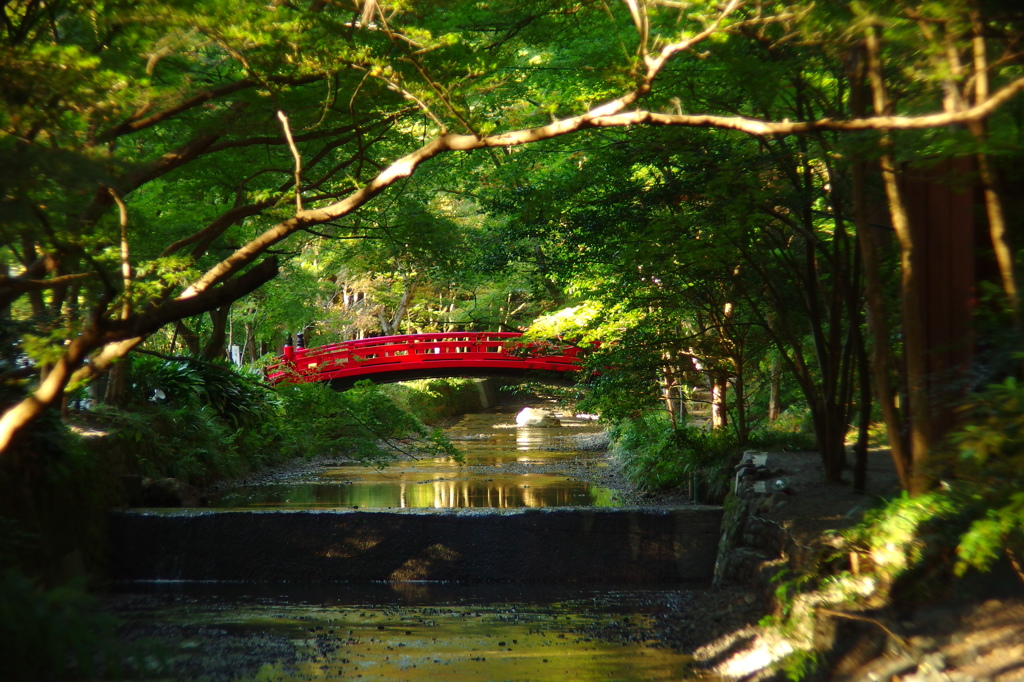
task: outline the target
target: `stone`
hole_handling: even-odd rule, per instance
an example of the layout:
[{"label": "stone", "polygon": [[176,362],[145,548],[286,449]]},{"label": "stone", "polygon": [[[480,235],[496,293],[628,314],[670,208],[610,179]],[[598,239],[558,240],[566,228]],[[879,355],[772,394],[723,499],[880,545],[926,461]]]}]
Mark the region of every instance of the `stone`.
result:
[{"label": "stone", "polygon": [[541,409],[526,407],[517,414],[516,419],[517,426],[522,427],[556,427],[561,426],[560,421],[549,411]]},{"label": "stone", "polygon": [[898,676],[916,669],[917,663],[914,658],[904,655],[891,659],[884,659],[880,661],[880,666],[873,670],[880,680],[890,680]]},{"label": "stone", "polygon": [[175,478],[160,478],[156,479],[144,478],[141,483],[142,491],[142,503],[147,506],[164,507],[192,507],[203,506],[202,493],[196,488]]}]

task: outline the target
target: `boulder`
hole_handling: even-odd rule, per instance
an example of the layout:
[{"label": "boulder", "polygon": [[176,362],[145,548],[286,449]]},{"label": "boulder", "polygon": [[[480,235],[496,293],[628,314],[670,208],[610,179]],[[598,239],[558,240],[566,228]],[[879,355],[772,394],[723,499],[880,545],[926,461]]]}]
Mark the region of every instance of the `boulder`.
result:
[{"label": "boulder", "polygon": [[522,427],[554,427],[561,426],[560,421],[550,412],[545,410],[527,407],[517,414],[516,419],[517,426]]},{"label": "boulder", "polygon": [[194,507],[203,505],[202,494],[198,489],[175,478],[160,478],[156,479],[144,478],[141,483],[142,503],[147,506],[160,507]]}]

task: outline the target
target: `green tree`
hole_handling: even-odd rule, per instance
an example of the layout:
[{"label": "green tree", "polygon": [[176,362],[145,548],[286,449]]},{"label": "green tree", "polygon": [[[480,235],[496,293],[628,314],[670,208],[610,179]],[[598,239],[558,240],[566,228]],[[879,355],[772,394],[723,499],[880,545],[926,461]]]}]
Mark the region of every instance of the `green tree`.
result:
[{"label": "green tree", "polygon": [[[916,259],[920,258],[899,189],[897,158],[911,158],[915,141],[963,124],[971,134],[954,152],[976,156],[984,174],[992,139],[1017,126],[1009,114],[1024,86],[1015,46],[1020,17],[1002,5],[869,3],[772,7],[736,0],[726,4],[654,2],[520,2],[499,7],[469,3],[255,3],[245,0],[178,3],[22,0],[5,4],[2,43],[4,190],[3,259],[11,266],[0,291],[13,330],[8,336],[25,393],[0,416],[0,449],[7,451],[18,432],[60,399],[66,387],[96,375],[164,325],[227,305],[277,275],[281,251],[312,230],[348,236],[350,216],[436,158],[479,150],[487,160],[473,182],[488,183],[497,168],[531,160],[514,149],[594,129],[650,127],[715,128],[776,140],[831,131],[870,137],[866,164],[878,159],[901,252],[902,323],[909,392],[909,448],[899,456],[905,483],[916,492],[929,486],[925,468],[934,437],[923,415],[929,402],[919,360],[927,350]],[[748,53],[770,63],[785,48],[813,74],[821,60],[851,66],[848,81],[804,79],[809,92],[830,88],[840,100],[866,83],[873,94],[863,113],[799,105],[796,111],[731,107],[692,96],[686,75],[718,64],[718,55]],[[985,186],[994,249],[1009,249],[990,167]],[[1011,311],[1017,308],[1016,284],[1004,252],[1002,286]],[[720,80],[744,78],[733,62]],[[882,277],[864,261],[869,283]]]}]

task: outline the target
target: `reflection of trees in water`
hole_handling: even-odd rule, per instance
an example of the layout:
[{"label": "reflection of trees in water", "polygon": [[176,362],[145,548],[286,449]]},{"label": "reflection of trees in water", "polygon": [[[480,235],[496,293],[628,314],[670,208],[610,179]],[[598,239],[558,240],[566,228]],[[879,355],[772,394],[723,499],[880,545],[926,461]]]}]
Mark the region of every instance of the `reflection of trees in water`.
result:
[{"label": "reflection of trees in water", "polygon": [[560,480],[550,481],[520,478],[516,481],[444,480],[418,482],[403,480],[385,483],[321,484],[308,484],[285,486],[270,486],[240,491],[224,501],[227,506],[265,506],[363,508],[503,508],[572,506],[608,506],[611,501],[611,491],[592,488],[585,482]]},{"label": "reflection of trees in water", "polygon": [[[248,489],[229,504],[245,506],[382,509],[439,508],[494,508],[499,509],[553,507],[614,506],[613,491],[573,479],[567,480],[567,474],[553,475],[551,469],[523,474],[507,473],[499,469],[490,481],[487,474],[475,475],[453,468],[447,459],[437,459],[433,468],[428,461],[421,461],[418,466],[375,472],[363,467],[347,466],[329,470],[320,478],[308,479],[304,482]],[[514,428],[512,413],[469,414],[446,432],[458,440],[469,464],[500,466],[516,462],[556,464],[585,454],[562,446],[571,445],[571,436],[601,430],[595,425],[564,416],[564,424],[582,427],[576,429]]]},{"label": "reflection of trees in water", "polygon": [[576,506],[591,504],[591,497],[588,493],[588,485],[581,482],[561,482],[551,485],[531,483],[511,483],[456,481],[437,481],[431,483],[433,498],[431,504],[417,504],[412,506],[428,506],[438,508],[498,508]]}]

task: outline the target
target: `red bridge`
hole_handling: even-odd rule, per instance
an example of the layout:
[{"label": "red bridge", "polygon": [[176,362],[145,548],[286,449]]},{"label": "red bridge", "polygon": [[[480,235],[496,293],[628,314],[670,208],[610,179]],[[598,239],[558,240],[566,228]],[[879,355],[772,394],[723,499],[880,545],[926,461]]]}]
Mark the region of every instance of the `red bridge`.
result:
[{"label": "red bridge", "polygon": [[570,372],[580,369],[578,356],[582,349],[568,344],[540,342],[520,342],[521,333],[475,332],[454,332],[378,337],[309,348],[285,347],[281,362],[267,369],[271,383],[290,382],[296,383],[327,382],[338,391],[349,388],[358,380],[369,379],[377,383],[388,383],[421,378],[500,376],[519,376],[537,371]]}]

